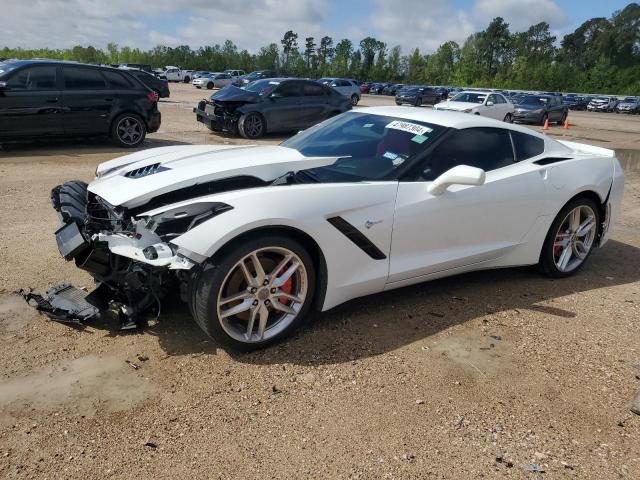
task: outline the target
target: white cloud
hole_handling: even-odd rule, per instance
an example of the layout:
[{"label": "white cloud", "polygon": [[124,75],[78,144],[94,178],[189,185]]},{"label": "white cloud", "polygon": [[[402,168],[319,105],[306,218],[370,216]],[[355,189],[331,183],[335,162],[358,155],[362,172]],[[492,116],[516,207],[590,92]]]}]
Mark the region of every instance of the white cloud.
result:
[{"label": "white cloud", "polygon": [[389,46],[402,45],[404,53],[409,53],[409,49],[419,47],[424,54],[435,50],[441,44],[450,40],[462,42],[476,30],[469,16],[465,11],[456,9],[446,0],[408,0],[401,3],[396,0],[374,0],[375,7],[370,17],[371,24],[375,27],[374,37],[386,42]]},{"label": "white cloud", "polygon": [[[221,43],[230,38],[241,48],[246,48],[253,51],[266,44],[279,41],[286,30],[292,29],[299,34],[299,43],[303,43],[305,36],[321,34],[323,21],[328,10],[325,0],[154,0],[152,9],[148,3],[124,0],[34,0],[30,2],[20,1],[0,0],[3,22],[0,31],[0,46],[44,47],[59,48],[69,47],[77,44],[104,47],[109,42],[143,48],[148,48],[160,43],[171,45],[188,44],[195,47],[207,44]],[[171,31],[161,28],[156,28],[155,24],[171,24],[173,16],[183,21],[185,11],[188,15],[185,23],[178,25]]]},{"label": "white cloud", "polygon": [[511,32],[527,30],[532,25],[545,21],[550,24],[551,28],[556,29],[566,26],[567,18],[563,10],[552,0],[477,0],[474,6],[473,11],[474,18],[479,24],[479,29],[484,29],[493,18],[500,16],[509,24]]}]

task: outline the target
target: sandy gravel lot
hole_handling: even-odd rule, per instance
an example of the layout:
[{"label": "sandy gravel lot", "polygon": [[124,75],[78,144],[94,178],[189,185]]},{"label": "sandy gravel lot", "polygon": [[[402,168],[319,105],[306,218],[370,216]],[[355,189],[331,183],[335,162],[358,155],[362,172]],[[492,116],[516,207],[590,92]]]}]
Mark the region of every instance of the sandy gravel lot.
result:
[{"label": "sandy gravel lot", "polygon": [[[285,343],[258,353],[238,354],[220,349],[199,330],[182,305],[168,305],[160,323],[139,334],[118,334],[114,324],[95,322],[80,331],[46,320],[11,292],[26,286],[42,291],[61,280],[91,288],[90,278],[58,256],[52,233],[57,222],[48,200],[50,188],[67,179],[90,180],[97,164],[125,153],[104,141],[62,141],[4,146],[0,157],[0,478],[113,479],[153,478],[262,479],[332,478],[389,479],[567,478],[608,479],[640,479],[640,417],[628,410],[632,397],[640,388],[640,163],[632,163],[640,147],[640,117],[572,112],[570,130],[553,127],[549,133],[615,149],[628,159],[623,214],[608,244],[594,254],[579,276],[553,282],[528,268],[474,273],[436,281],[352,301],[314,318],[310,326]],[[190,109],[205,93],[186,85],[172,85],[172,98],[161,102],[162,131],[149,136],[144,148],[175,143],[235,143],[241,140],[213,134],[196,123]],[[362,106],[390,104],[390,97],[365,97]],[[271,136],[264,143],[278,143],[283,137]],[[140,366],[136,371],[124,361],[128,360]]]}]

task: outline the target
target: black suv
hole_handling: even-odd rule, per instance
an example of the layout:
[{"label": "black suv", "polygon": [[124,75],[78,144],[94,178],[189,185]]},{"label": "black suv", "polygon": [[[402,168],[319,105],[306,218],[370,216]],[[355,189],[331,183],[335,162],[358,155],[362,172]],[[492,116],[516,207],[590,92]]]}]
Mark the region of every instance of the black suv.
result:
[{"label": "black suv", "polygon": [[124,70],[68,62],[27,60],[0,64],[0,141],[14,140],[46,136],[78,136],[109,135],[119,145],[125,147],[135,147],[141,144],[148,132],[155,132],[160,128],[161,116],[157,108],[158,95]]}]

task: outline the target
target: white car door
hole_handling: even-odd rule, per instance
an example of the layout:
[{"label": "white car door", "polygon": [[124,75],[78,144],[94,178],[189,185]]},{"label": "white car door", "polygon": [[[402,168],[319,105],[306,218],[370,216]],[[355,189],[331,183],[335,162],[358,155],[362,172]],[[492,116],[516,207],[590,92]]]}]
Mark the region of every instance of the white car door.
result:
[{"label": "white car door", "polygon": [[[459,130],[451,134],[438,145],[420,168],[421,172],[415,181],[402,181],[399,186],[395,213],[388,283],[400,282],[456,268],[493,260],[506,254],[515,246],[521,243],[536,221],[542,210],[545,189],[539,166],[529,162],[515,163],[510,135],[506,129],[481,127]],[[483,168],[486,172],[486,183],[481,186],[453,185],[440,195],[431,195],[427,190],[432,181],[444,172],[458,165],[467,165]]]}]

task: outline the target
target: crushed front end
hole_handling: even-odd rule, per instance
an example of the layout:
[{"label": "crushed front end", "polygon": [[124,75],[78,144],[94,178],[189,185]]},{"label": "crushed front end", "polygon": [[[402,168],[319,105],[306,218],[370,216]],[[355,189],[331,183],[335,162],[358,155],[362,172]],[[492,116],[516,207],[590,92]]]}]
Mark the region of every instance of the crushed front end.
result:
[{"label": "crushed front end", "polygon": [[212,131],[224,131],[233,134],[237,134],[238,130],[238,121],[241,115],[237,109],[245,104],[245,102],[226,102],[209,99],[201,100],[193,110],[196,115],[196,120],[204,124]]},{"label": "crushed front end", "polygon": [[60,225],[55,234],[59,252],[68,261],[73,260],[78,267],[86,271],[96,280],[97,289],[85,298],[100,311],[111,308],[115,309],[120,316],[123,329],[144,326],[151,315],[160,315],[160,300],[172,286],[179,286],[179,271],[189,270],[194,264],[187,258],[177,254],[169,243],[167,236],[162,235],[162,222],[152,218],[135,218],[126,208],[113,206],[88,190],[86,182],[70,181],[56,187],[51,191],[51,202],[60,220]]}]

